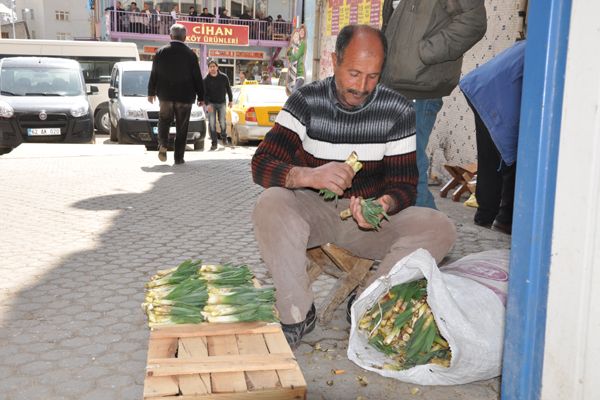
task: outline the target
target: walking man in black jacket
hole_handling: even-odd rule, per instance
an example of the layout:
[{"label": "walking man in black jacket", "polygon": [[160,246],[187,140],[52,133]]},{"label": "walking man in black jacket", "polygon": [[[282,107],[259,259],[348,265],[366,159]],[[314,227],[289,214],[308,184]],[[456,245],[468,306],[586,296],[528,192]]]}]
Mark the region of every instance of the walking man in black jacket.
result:
[{"label": "walking man in black jacket", "polygon": [[212,143],[210,151],[217,150],[218,135],[216,129],[216,119],[218,118],[221,134],[221,138],[224,146],[228,145],[225,119],[226,107],[226,94],[229,100],[228,106],[231,108],[232,104],[232,93],[229,81],[227,76],[219,71],[217,62],[211,59],[208,64],[209,72],[204,79],[204,88],[208,114],[210,135]]},{"label": "walking man in black jacket", "polygon": [[156,52],[148,85],[148,101],[152,104],[158,95],[160,109],[158,125],[159,160],[166,161],[169,129],[174,117],[175,118],[176,132],[174,159],[176,164],[183,164],[188,128],[192,105],[196,100],[199,106],[204,105],[204,90],[197,56],[184,42],[186,38],[186,28],[180,24],[173,24],[170,29],[171,44],[162,47]]}]

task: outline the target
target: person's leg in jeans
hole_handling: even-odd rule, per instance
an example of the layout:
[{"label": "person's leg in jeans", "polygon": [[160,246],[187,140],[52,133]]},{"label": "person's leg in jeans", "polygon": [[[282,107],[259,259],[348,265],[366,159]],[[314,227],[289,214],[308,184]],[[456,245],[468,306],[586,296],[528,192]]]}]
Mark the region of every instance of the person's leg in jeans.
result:
[{"label": "person's leg in jeans", "polygon": [[[223,140],[223,145],[227,145],[227,141],[226,118],[226,103],[221,103],[217,104],[213,104],[213,107],[215,107],[216,112],[219,124],[221,136],[222,142]],[[216,132],[216,127],[215,130]]]},{"label": "person's leg in jeans", "polygon": [[173,120],[174,116],[174,103],[170,101],[165,101],[159,100],[159,118],[157,127],[158,131],[159,159],[162,161],[166,161],[166,153],[168,145],[168,137],[170,126]]},{"label": "person's leg in jeans", "polygon": [[216,129],[216,105],[208,102],[207,107],[208,114],[209,130],[212,147],[211,146],[211,150],[216,148],[218,140],[218,137]]},{"label": "person's leg in jeans", "polygon": [[475,123],[478,167],[477,172],[476,196],[478,207],[474,217],[474,221],[477,225],[486,226],[491,226],[499,211],[503,186],[501,167],[501,158],[487,128],[481,119],[478,113],[469,101],[469,103],[475,118]]},{"label": "person's leg in jeans", "polygon": [[175,102],[174,105],[176,129],[176,133],[174,157],[176,163],[180,163],[184,161],[185,146],[186,146],[189,122],[191,112],[192,104],[187,103]]},{"label": "person's leg in jeans", "polygon": [[428,183],[429,158],[426,151],[430,135],[436,120],[437,115],[443,104],[441,97],[434,99],[418,99],[413,103],[416,115],[416,148],[417,164],[419,175],[417,191],[416,205],[422,207],[436,208],[435,202],[433,196],[429,190]]}]

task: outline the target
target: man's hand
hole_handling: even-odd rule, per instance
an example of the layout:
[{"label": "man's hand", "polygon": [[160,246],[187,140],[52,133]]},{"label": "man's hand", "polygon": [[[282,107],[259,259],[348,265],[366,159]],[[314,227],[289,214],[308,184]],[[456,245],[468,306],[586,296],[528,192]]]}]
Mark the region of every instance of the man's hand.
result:
[{"label": "man's hand", "polygon": [[156,96],[148,96],[147,99],[149,103],[154,103]]},{"label": "man's hand", "polygon": [[199,107],[203,107],[205,103],[204,101],[199,100],[198,99],[197,104]]},{"label": "man's hand", "polygon": [[207,107],[207,112],[209,112],[209,113],[213,112],[213,107],[210,103]]},{"label": "man's hand", "polygon": [[352,180],[355,174],[352,168],[347,164],[343,162],[330,162],[319,167],[314,168],[300,167],[295,167],[291,170],[286,183],[286,187],[291,188],[301,188],[328,189],[340,196],[342,195],[345,190],[351,186]]},{"label": "man's hand", "polygon": [[[352,196],[350,200],[350,204],[349,209],[351,210],[353,219],[354,219],[359,227],[370,230],[375,229],[375,227],[366,221],[362,213],[361,198],[359,197]],[[384,195],[374,201],[377,202],[381,205],[386,213],[390,210],[393,202],[392,198],[388,195]],[[380,220],[383,216],[381,214]]]},{"label": "man's hand", "polygon": [[230,101],[228,104],[228,107],[231,108],[232,108],[232,104],[234,104]]}]

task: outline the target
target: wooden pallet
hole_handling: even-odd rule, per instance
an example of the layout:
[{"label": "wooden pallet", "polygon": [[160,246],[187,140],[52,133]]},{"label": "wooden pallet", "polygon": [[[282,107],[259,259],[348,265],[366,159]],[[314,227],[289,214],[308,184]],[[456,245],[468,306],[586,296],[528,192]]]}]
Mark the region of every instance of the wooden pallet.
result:
[{"label": "wooden pallet", "polygon": [[209,399],[306,399],[306,382],[291,350],[282,332],[280,324],[269,324],[261,322],[223,324],[209,323],[167,326],[156,328],[151,332],[149,344],[146,376],[144,384],[144,399],[202,400]]}]

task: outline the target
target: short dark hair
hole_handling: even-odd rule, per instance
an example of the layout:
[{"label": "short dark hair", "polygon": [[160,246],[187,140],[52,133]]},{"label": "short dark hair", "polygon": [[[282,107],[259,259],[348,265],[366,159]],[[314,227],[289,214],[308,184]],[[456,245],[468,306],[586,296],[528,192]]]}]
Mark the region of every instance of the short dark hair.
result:
[{"label": "short dark hair", "polygon": [[383,47],[384,55],[383,65],[385,65],[387,54],[387,41],[385,36],[381,30],[372,27],[368,25],[347,25],[340,31],[337,37],[335,47],[335,51],[337,58],[338,63],[341,63],[343,60],[344,53],[349,44],[356,33],[362,31],[375,33],[379,39]]},{"label": "short dark hair", "polygon": [[218,67],[219,66],[216,60],[212,59],[209,59],[207,63],[207,66],[211,66],[209,65],[214,64]]}]

